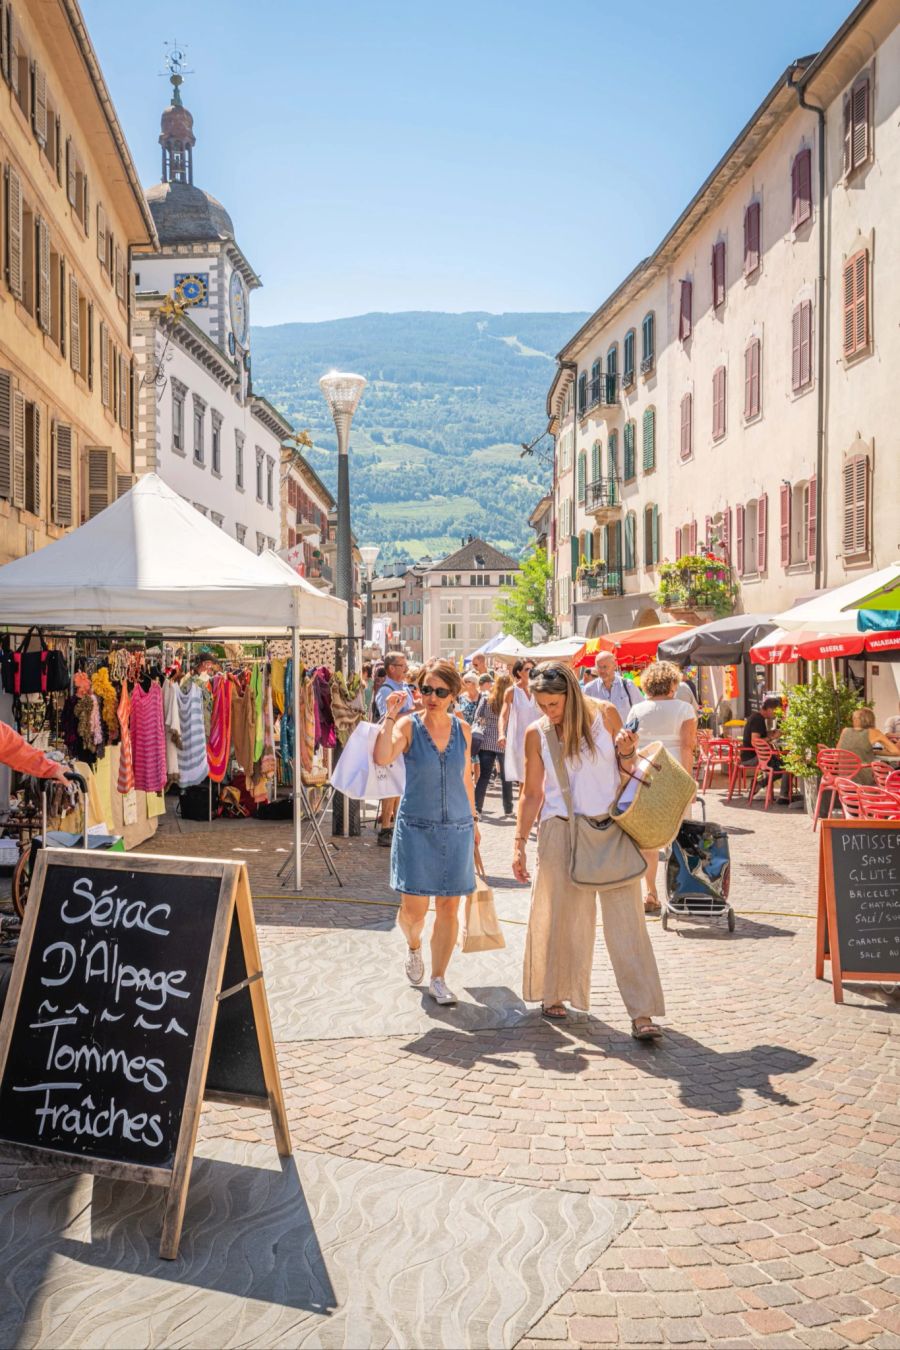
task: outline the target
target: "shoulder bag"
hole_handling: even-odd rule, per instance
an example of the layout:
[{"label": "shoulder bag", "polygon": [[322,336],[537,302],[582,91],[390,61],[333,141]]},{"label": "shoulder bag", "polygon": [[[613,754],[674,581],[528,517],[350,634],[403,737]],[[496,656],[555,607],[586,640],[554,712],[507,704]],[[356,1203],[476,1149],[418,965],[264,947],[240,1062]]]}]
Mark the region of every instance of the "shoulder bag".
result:
[{"label": "shoulder bag", "polygon": [[613,815],[617,825],[629,835],[641,848],[648,849],[668,847],[677,835],[686,811],[696,794],[696,784],[693,778],[659,741],[655,741],[637,753],[635,771],[630,776],[631,780],[619,792],[613,807]]},{"label": "shoulder bag", "polygon": [[600,891],[617,888],[640,878],[646,871],[646,862],[633,840],[621,830],[611,815],[592,817],[574,812],[569,778],[564,756],[554,727],[545,716],[540,722],[566,806],[571,844],[569,870],[571,880],[577,884],[591,886]]},{"label": "shoulder bag", "polygon": [[[2,673],[4,690],[15,696],[30,694],[45,694],[68,690],[70,681],[68,667],[64,654],[60,651],[49,649],[42,632],[36,625],[28,630],[17,648],[13,651],[6,650],[2,655]],[[28,650],[32,637],[36,634],[40,642],[40,649],[33,651]]]}]

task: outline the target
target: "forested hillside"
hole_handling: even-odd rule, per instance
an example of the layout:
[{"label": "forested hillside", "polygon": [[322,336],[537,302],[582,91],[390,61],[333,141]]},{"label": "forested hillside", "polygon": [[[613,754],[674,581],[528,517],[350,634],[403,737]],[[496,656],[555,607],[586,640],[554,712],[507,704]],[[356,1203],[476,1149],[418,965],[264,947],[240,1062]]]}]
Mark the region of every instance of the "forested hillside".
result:
[{"label": "forested hillside", "polygon": [[546,426],[545,398],[554,367],[554,355],[587,317],[579,313],[463,314],[416,312],[366,315],[338,321],[253,328],[253,386],[299,426],[310,429],[317,448],[307,456],[333,492],[336,479],[336,439],[317,381],[331,367],[360,372],[369,382],[353,424],[351,470],[353,525],[359,541],[379,543],[385,557],[440,556],[457,546],[462,535],[476,532],[500,547],[518,552],[530,538],[526,518],[549,482],[549,469],[536,458],[520,459],[520,442],[529,441]]}]

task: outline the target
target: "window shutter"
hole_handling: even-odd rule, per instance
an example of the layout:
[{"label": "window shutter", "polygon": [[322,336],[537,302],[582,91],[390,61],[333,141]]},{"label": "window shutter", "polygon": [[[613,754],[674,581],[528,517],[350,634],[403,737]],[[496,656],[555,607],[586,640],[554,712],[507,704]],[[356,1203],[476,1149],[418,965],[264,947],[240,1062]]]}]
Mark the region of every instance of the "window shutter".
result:
[{"label": "window shutter", "polygon": [[80,374],[81,368],[81,342],[80,321],[79,290],[77,278],[70,274],[69,281],[69,309],[70,331],[70,362],[73,369]]},{"label": "window shutter", "polygon": [[39,327],[48,334],[51,330],[50,239],[47,222],[38,216],[36,223],[36,237],[38,264],[37,311],[36,315]]},{"label": "window shutter", "polygon": [[787,568],[790,563],[791,505],[791,488],[789,484],[782,484],[780,488],[780,528],[781,564],[783,568]]},{"label": "window shutter", "polygon": [[115,272],[115,286],[116,294],[119,299],[124,301],[126,298],[126,279],[125,256],[124,252],[120,246],[116,243],[115,248],[114,262]]},{"label": "window shutter", "polygon": [[757,200],[747,206],[744,216],[744,276],[750,276],[758,269],[760,261],[760,204]]},{"label": "window shutter", "polygon": [[607,457],[608,463],[608,477],[612,480],[611,491],[615,492],[615,483],[618,479],[619,475],[618,470],[618,447],[617,432],[614,430],[609,433]]},{"label": "window shutter", "polygon": [[42,148],[46,145],[47,137],[47,94],[46,73],[36,61],[32,69],[32,124],[35,136]]},{"label": "window shutter", "polygon": [[763,573],[767,568],[767,542],[768,538],[767,517],[767,494],[763,494],[757,501],[757,554],[758,572]]},{"label": "window shutter", "polygon": [[845,263],[843,270],[843,352],[845,356],[852,355],[855,349],[854,343],[855,337],[855,265],[856,261],[855,257]]},{"label": "window shutter", "polygon": [[816,557],[817,543],[817,479],[815,475],[809,480],[808,495],[807,522],[807,557],[813,563]]},{"label": "window shutter", "polygon": [[7,278],[10,291],[21,301],[23,293],[22,245],[23,213],[21,183],[19,176],[12,166],[8,166],[6,173],[6,185],[7,189],[6,204],[7,270]]},{"label": "window shutter", "polygon": [[679,340],[684,341],[690,338],[692,330],[692,280],[681,280],[679,328]]},{"label": "window shutter", "polygon": [[0,4],[0,74],[8,84],[10,80],[10,54],[7,27],[7,4],[3,0]]},{"label": "window shutter", "polygon": [[113,453],[108,447],[88,447],[85,452],[86,472],[86,497],[87,519],[92,519],[111,504],[114,495],[115,481],[115,465]]},{"label": "window shutter", "polygon": [[74,524],[73,501],[73,442],[71,426],[54,421],[51,431],[51,491],[52,495],[51,510],[53,522],[59,526],[70,527]]},{"label": "window shutter", "polygon": [[570,558],[571,574],[574,579],[580,560],[579,551],[579,537],[575,534],[570,534]]},{"label": "window shutter", "polygon": [[745,507],[741,504],[736,507],[735,536],[735,570],[739,576],[743,576],[745,567],[744,534]]},{"label": "window shutter", "polygon": [[692,393],[686,393],[681,399],[681,423],[680,452],[682,461],[690,458],[692,451]]},{"label": "window shutter", "polygon": [[659,514],[657,505],[653,505],[651,511],[651,543],[652,561],[655,565],[659,560],[660,555],[659,540]]},{"label": "window shutter", "polygon": [[807,147],[800,151],[795,161],[797,172],[797,193],[796,208],[794,216],[794,224],[796,228],[810,219],[812,212],[812,192],[811,149]]},{"label": "window shutter", "polygon": [[791,372],[791,384],[794,392],[802,387],[801,368],[801,340],[802,306],[796,306],[792,314],[792,349]]},{"label": "window shutter", "polygon": [[578,409],[579,413],[583,412],[586,406],[587,396],[587,375],[584,371],[578,378]]},{"label": "window shutter", "polygon": [[58,184],[62,186],[63,182],[62,157],[61,124],[60,114],[56,114],[55,119],[55,157],[54,169]]},{"label": "window shutter", "polygon": [[[30,425],[31,457],[26,462],[26,503],[38,516],[41,512],[41,411],[36,403],[26,404],[26,423]],[[28,482],[31,486],[30,497],[27,491]]]},{"label": "window shutter", "polygon": [[577,491],[579,503],[584,503],[586,496],[586,458],[584,452],[579,452],[577,463]]},{"label": "window shutter", "polygon": [[12,475],[12,501],[14,506],[24,508],[25,502],[26,468],[25,453],[25,437],[26,409],[24,395],[17,391],[13,396]]},{"label": "window shutter", "polygon": [[601,442],[595,441],[592,446],[591,453],[591,481],[597,481],[601,476]]},{"label": "window shutter", "polygon": [[625,481],[633,480],[636,475],[635,450],[635,437],[636,429],[634,421],[629,420],[625,425],[623,435],[624,451],[623,456],[624,460],[623,473]]},{"label": "window shutter", "polygon": [[675,547],[674,545],[675,560],[677,561],[681,558],[683,553],[682,544],[682,531],[681,527],[677,527],[675,531]]},{"label": "window shutter", "polygon": [[648,472],[655,468],[655,410],[649,407],[643,414],[643,469]]},{"label": "window shutter", "polygon": [[7,38],[9,50],[9,76],[10,86],[17,99],[19,94],[19,75],[17,53],[18,48],[15,13],[11,5],[7,4],[6,8],[7,24]]},{"label": "window shutter", "polygon": [[13,399],[12,376],[9,371],[0,371],[0,497],[10,500],[12,495],[12,481]]},{"label": "window shutter", "polygon": [[854,351],[864,350],[868,344],[868,309],[867,305],[868,285],[868,250],[862,250],[856,256],[855,262],[854,301]]},{"label": "window shutter", "polygon": [[93,391],[94,385],[94,311],[93,302],[89,301],[86,308],[87,331],[85,336],[86,342],[87,376],[88,388]]},{"label": "window shutter", "polygon": [[109,338],[107,326],[102,320],[100,326],[100,358],[101,380],[101,399],[103,406],[111,408],[110,370],[110,361]]},{"label": "window shutter", "polygon": [[852,166],[852,141],[853,137],[852,100],[850,95],[845,95],[843,105],[843,114],[844,118],[842,164],[844,174],[848,173]]},{"label": "window shutter", "polygon": [[103,269],[107,267],[107,226],[105,209],[102,204],[98,202],[96,210],[97,238],[97,255]]},{"label": "window shutter", "polygon": [[732,522],[731,508],[726,506],[722,513],[722,542],[724,546],[727,558],[730,560],[731,539],[731,520]]},{"label": "window shutter", "polygon": [[745,417],[749,419],[756,416],[760,410],[760,355],[761,345],[759,339],[752,339],[745,351],[745,405],[744,409]]},{"label": "window shutter", "polygon": [[625,520],[625,569],[630,571],[635,569],[636,565],[636,518],[635,513],[629,512]]},{"label": "window shutter", "polygon": [[724,303],[725,297],[725,241],[720,241],[713,245],[712,256],[712,276],[713,306],[715,310]]},{"label": "window shutter", "polygon": [[812,380],[812,301],[804,301],[800,307],[800,386],[805,388]]},{"label": "window shutter", "polygon": [[843,552],[847,557],[868,552],[869,493],[868,456],[856,455],[845,462],[843,469]]},{"label": "window shutter", "polygon": [[67,137],[65,147],[66,175],[66,187],[67,199],[72,206],[76,206],[76,166],[75,155],[71,137]]},{"label": "window shutter", "polygon": [[692,519],[689,528],[689,552],[693,555],[697,553],[697,536],[698,532],[696,519]]},{"label": "window shutter", "polygon": [[864,162],[868,157],[869,103],[869,81],[867,77],[854,88],[851,96],[852,112],[852,140],[850,152],[851,158],[851,167],[855,168]]},{"label": "window shutter", "polygon": [[116,500],[122,497],[134,487],[137,481],[137,474],[126,473],[116,472]]}]

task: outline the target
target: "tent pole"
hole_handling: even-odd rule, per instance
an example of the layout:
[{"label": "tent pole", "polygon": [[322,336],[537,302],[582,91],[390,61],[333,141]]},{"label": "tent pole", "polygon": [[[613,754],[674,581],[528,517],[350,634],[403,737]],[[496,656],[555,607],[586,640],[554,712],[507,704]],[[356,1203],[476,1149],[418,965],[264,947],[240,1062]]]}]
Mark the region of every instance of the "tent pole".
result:
[{"label": "tent pole", "polygon": [[300,697],[299,664],[300,648],[298,627],[294,626],[291,631],[291,646],[293,669],[292,692],[292,713],[294,725],[294,749],[292,767],[293,844],[294,866],[294,891],[301,891],[302,874],[301,851],[301,830],[302,798],[300,792],[299,776],[301,769],[299,753],[300,721]]}]

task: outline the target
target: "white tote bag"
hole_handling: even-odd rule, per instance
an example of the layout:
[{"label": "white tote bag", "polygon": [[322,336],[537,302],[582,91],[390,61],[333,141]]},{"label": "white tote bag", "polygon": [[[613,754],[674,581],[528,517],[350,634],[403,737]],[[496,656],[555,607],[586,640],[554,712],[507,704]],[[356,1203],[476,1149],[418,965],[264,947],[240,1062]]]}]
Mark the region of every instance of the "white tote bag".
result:
[{"label": "white tote bag", "polygon": [[331,776],[331,782],[335,790],[352,799],[367,800],[377,800],[402,796],[405,788],[406,776],[404,759],[401,755],[395,762],[387,766],[375,765],[373,755],[374,744],[380,729],[378,724],[362,721],[350,735]]}]

